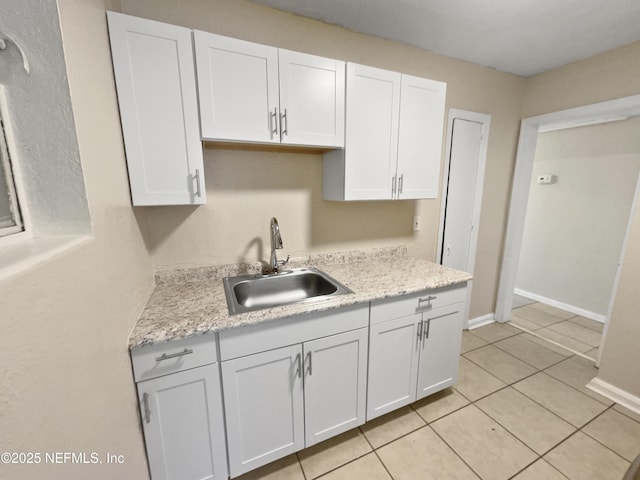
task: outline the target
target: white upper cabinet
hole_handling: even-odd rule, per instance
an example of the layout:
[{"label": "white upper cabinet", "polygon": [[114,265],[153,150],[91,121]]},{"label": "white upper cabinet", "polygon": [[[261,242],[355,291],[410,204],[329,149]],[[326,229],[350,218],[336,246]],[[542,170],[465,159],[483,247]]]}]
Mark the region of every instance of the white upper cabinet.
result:
[{"label": "white upper cabinet", "polygon": [[107,12],[112,55],[133,205],[181,205],[202,204],[206,203],[203,171],[203,157],[199,132],[199,123],[191,29],[184,28],[112,12]]},{"label": "white upper cabinet", "polygon": [[241,141],[267,143],[280,143],[279,126],[278,54],[276,48],[199,31],[194,32],[201,120],[201,128],[202,138],[213,140]]},{"label": "white upper cabinet", "polygon": [[200,106],[202,139],[220,141],[267,143],[341,148],[344,144],[344,62],[281,49],[199,31],[194,32]]},{"label": "white upper cabinet", "polygon": [[371,67],[347,63],[346,127],[346,146],[344,150],[325,153],[323,167],[323,195],[326,200],[374,200],[436,198],[439,184],[446,84]]},{"label": "white upper cabinet", "polygon": [[346,129],[347,147],[343,150],[326,153],[324,161],[324,177],[323,186],[325,198],[335,200],[368,200],[391,199],[392,179],[395,174],[397,154],[401,75],[397,73],[357,64],[349,63],[347,67],[347,88]]},{"label": "white upper cabinet", "polygon": [[411,76],[403,74],[401,90],[397,169],[397,198],[404,199],[437,198],[439,184],[446,87],[446,83]]},{"label": "white upper cabinet", "polygon": [[345,64],[341,61],[285,50],[279,48],[279,75],[282,143],[294,145],[310,145],[326,147],[344,147]]}]

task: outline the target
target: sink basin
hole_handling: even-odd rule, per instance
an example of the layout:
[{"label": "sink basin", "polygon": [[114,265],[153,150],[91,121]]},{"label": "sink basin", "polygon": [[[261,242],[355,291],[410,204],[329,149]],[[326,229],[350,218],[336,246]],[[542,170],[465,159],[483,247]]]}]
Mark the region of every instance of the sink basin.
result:
[{"label": "sink basin", "polygon": [[223,278],[223,281],[228,308],[231,315],[273,307],[297,302],[319,300],[332,296],[341,294],[352,293],[349,289],[325,273],[315,268],[301,268],[297,269],[286,270],[277,274],[267,275],[257,274]]}]

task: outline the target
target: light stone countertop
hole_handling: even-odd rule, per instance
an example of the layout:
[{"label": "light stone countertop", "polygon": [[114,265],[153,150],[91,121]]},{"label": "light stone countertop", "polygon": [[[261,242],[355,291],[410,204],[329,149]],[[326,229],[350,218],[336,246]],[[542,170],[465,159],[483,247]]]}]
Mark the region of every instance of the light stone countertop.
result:
[{"label": "light stone countertop", "polygon": [[428,261],[407,256],[405,247],[398,247],[324,255],[317,255],[294,260],[287,267],[317,267],[352,290],[353,294],[338,295],[311,302],[302,302],[229,316],[222,280],[224,276],[259,272],[260,265],[231,265],[159,272],[156,276],[156,286],[129,339],[129,347],[134,348],[221,330],[308,313],[322,311],[350,305],[464,283],[472,278],[470,274],[442,266]]}]

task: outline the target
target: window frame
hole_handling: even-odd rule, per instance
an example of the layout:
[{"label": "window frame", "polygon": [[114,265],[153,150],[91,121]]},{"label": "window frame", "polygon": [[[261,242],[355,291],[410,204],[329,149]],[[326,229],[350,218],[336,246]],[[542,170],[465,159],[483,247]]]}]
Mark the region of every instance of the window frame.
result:
[{"label": "window frame", "polygon": [[0,226],[0,238],[23,232],[25,230],[20,207],[13,168],[12,169],[11,157],[8,146],[7,137],[7,132],[5,126],[4,113],[4,109],[0,108],[0,161],[4,174],[6,182],[6,189],[9,197],[10,207],[15,225],[4,227]]}]

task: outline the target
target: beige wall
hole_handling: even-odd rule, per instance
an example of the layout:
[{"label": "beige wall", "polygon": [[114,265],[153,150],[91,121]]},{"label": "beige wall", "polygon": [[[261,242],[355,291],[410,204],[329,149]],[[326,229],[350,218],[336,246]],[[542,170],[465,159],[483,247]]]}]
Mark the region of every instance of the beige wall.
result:
[{"label": "beige wall", "polygon": [[[78,143],[92,222],[91,238],[81,246],[0,283],[0,451],[32,452],[97,452],[102,456],[109,452],[125,455],[124,465],[47,465],[0,465],[0,479],[45,478],[51,480],[81,478],[122,480],[147,478],[147,468],[137,412],[137,403],[127,348],[128,336],[153,287],[152,265],[130,205],[125,165],[102,0],[61,0],[63,35]],[[32,75],[48,75],[45,57],[32,64]],[[32,24],[30,30],[59,28],[55,15],[46,25]],[[50,124],[58,120],[56,111],[40,111]],[[48,144],[38,144],[40,154],[51,160]],[[75,135],[71,123],[66,132]],[[50,82],[60,81],[60,77],[49,77]]]},{"label": "beige wall", "polygon": [[[623,121],[544,133],[538,136],[516,284],[516,288],[582,309],[595,315],[590,318],[605,317],[608,311],[615,276],[627,227],[640,167],[640,117]],[[542,174],[555,174],[558,180],[552,185],[538,185],[535,178]]]},{"label": "beige wall", "polygon": [[[284,254],[296,256],[314,252],[344,250],[389,245],[408,244],[410,254],[435,260],[440,200],[336,203],[323,200],[321,186],[322,157],[315,152],[258,149],[231,149],[208,148],[205,153],[208,204],[202,207],[146,208],[148,232],[146,239],[156,267],[165,268],[235,262],[240,259],[252,260],[269,258],[268,220],[272,216],[278,216],[285,245]],[[491,114],[492,118],[474,287],[471,309],[472,317],[493,312],[511,177],[519,122],[524,79],[381,39],[267,8],[242,0],[189,0],[178,2],[166,0],[122,0],[122,12],[130,14],[299,51],[353,61],[447,82],[447,106]],[[414,214],[421,215],[422,231],[415,235],[410,228]]]},{"label": "beige wall", "polygon": [[[637,42],[537,76],[527,80],[523,110],[523,118],[536,115],[636,94],[640,94],[640,61],[640,42]],[[640,364],[640,315],[640,298],[637,294],[640,269],[640,200],[637,198],[635,215],[622,269],[622,273],[606,340],[602,354],[599,378],[640,397],[640,378],[631,366]]]},{"label": "beige wall", "polygon": [[638,289],[640,285],[640,195],[636,200],[632,228],[628,240],[628,245],[622,269],[614,306],[601,360],[599,378],[635,396],[640,398],[640,376],[637,370],[637,366],[640,362],[640,299],[638,293]]}]

